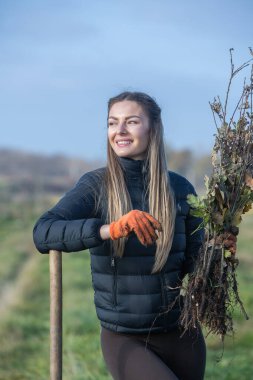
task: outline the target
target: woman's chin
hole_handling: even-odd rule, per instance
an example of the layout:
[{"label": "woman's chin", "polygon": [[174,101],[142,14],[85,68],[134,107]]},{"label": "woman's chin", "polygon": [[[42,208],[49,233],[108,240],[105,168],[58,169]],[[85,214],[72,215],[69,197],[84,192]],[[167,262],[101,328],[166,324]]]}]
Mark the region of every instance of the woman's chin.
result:
[{"label": "woman's chin", "polygon": [[114,150],[114,152],[115,152],[117,156],[122,157],[131,157],[132,154],[130,154],[132,153],[126,150],[125,151],[121,150]]}]

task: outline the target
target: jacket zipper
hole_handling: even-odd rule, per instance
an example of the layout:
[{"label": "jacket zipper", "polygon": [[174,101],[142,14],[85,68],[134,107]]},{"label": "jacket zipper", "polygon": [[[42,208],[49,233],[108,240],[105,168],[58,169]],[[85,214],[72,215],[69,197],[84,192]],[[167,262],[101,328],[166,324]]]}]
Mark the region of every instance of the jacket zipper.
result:
[{"label": "jacket zipper", "polygon": [[142,194],[142,210],[148,212],[148,208],[146,208],[147,199],[146,194],[146,186],[144,182],[144,186]]},{"label": "jacket zipper", "polygon": [[161,287],[162,297],[163,307],[165,310],[166,306],[166,297],[167,299],[165,292],[165,283],[163,273],[160,274]]},{"label": "jacket zipper", "polygon": [[112,266],[114,271],[113,276],[113,303],[115,307],[117,303],[117,296],[116,298],[117,292],[117,271],[116,258],[112,256],[111,259],[111,266]]}]

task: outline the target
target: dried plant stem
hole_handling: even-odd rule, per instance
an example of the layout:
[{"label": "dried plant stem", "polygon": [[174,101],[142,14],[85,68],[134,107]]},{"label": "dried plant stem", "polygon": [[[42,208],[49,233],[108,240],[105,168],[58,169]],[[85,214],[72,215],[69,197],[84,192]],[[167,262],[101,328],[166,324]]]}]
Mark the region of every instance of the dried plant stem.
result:
[{"label": "dried plant stem", "polygon": [[[184,331],[195,327],[200,323],[206,327],[207,331],[219,335],[224,340],[225,335],[233,332],[233,311],[235,306],[239,306],[244,318],[249,319],[239,295],[236,272],[239,262],[236,255],[236,247],[226,241],[231,235],[235,238],[239,231],[237,226],[241,221],[241,216],[250,209],[253,202],[253,111],[252,107],[253,77],[253,66],[252,66],[249,86],[244,79],[242,92],[229,120],[229,125],[226,121],[229,98],[233,79],[239,72],[249,65],[251,59],[235,69],[233,62],[232,48],[230,50],[230,56],[231,70],[226,94],[224,108],[218,95],[210,104],[217,132],[212,155],[213,172],[211,177],[206,179],[207,195],[201,199],[193,195],[188,195],[188,202],[191,207],[192,216],[202,217],[205,225],[205,239],[200,249],[195,265],[195,271],[189,278],[185,293],[184,301],[180,321]],[[221,123],[218,127],[217,119]]]}]

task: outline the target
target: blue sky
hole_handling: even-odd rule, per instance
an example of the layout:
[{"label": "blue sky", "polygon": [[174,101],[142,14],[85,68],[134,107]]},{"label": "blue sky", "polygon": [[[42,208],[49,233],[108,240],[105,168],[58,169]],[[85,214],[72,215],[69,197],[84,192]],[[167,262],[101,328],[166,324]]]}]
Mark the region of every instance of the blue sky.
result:
[{"label": "blue sky", "polygon": [[[36,1],[0,0],[0,116],[1,134],[0,147],[12,147],[45,154],[64,153],[68,155],[90,159],[105,158],[106,144],[106,112],[108,99],[122,91],[129,90],[143,91],[154,97],[162,109],[166,141],[175,149],[190,148],[196,153],[209,152],[213,144],[215,129],[208,103],[217,94],[224,97],[230,70],[229,48],[233,47],[235,64],[240,64],[249,58],[248,46],[253,46],[253,30],[252,26],[253,4],[251,0],[174,1],[166,0],[132,0],[124,1],[108,0]],[[231,99],[235,101],[242,86],[242,80],[247,71],[234,83]]]}]

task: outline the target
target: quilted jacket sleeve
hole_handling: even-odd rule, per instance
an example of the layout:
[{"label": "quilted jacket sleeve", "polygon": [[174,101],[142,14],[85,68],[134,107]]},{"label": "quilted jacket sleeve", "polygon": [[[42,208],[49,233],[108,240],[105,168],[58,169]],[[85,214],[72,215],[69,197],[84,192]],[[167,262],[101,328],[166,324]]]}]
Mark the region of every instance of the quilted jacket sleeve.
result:
[{"label": "quilted jacket sleeve", "polygon": [[100,228],[103,224],[102,220],[94,215],[94,187],[93,189],[90,173],[86,173],[79,181],[74,188],[67,192],[63,198],[52,208],[43,214],[36,223],[33,230],[33,237],[35,245],[39,252],[44,253],[48,253],[50,249],[68,252],[78,251],[101,245],[103,241],[100,236],[99,232]]},{"label": "quilted jacket sleeve", "polygon": [[[185,222],[186,234],[186,249],[185,253],[186,259],[184,263],[184,267],[183,270],[184,274],[188,273],[192,273],[194,270],[195,262],[197,257],[204,238],[204,228],[194,231],[198,228],[202,221],[202,219],[198,217],[192,216],[190,213],[190,208]],[[193,186],[188,182],[189,187],[188,188],[188,194],[192,194],[197,195],[195,190]]]}]

